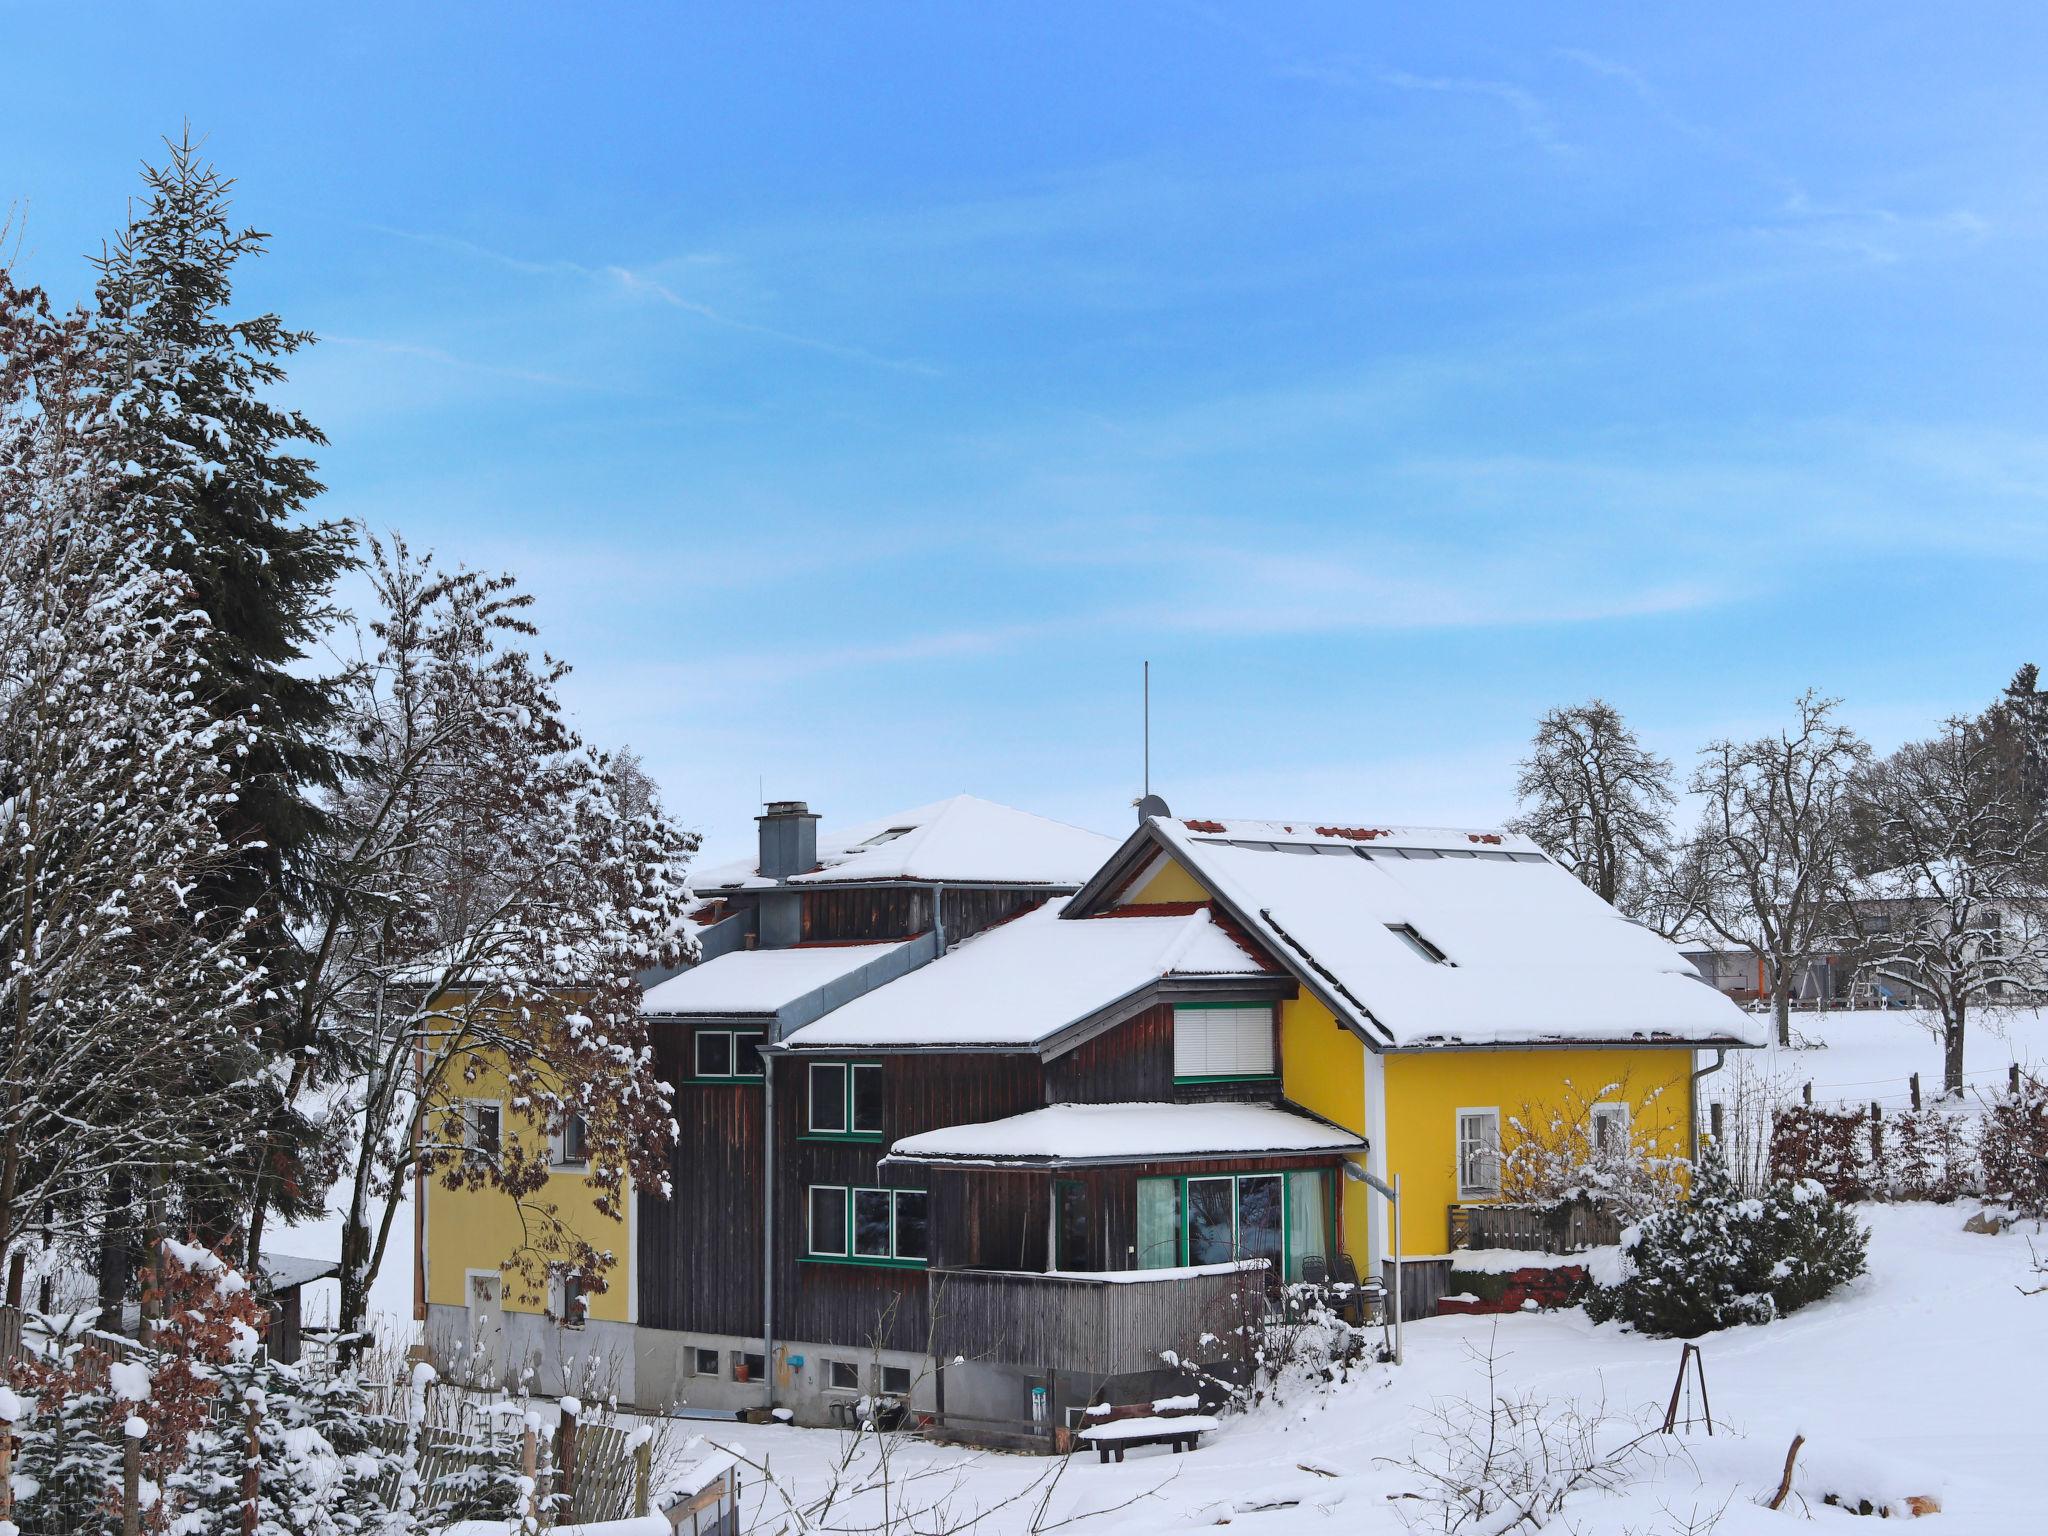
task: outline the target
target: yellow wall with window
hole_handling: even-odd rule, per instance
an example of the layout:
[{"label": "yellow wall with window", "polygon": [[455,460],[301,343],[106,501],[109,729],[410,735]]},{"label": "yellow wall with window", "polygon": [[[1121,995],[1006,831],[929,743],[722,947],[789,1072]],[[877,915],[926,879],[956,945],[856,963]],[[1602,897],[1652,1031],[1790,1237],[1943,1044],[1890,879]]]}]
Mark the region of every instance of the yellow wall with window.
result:
[{"label": "yellow wall with window", "polygon": [[1686,1048],[1587,1048],[1554,1050],[1478,1050],[1393,1053],[1385,1058],[1388,1169],[1402,1176],[1404,1254],[1440,1254],[1449,1250],[1449,1206],[1459,1202],[1457,1168],[1457,1115],[1461,1109],[1498,1109],[1503,1145],[1513,1141],[1512,1122],[1529,1109],[1556,1108],[1608,1098],[1628,1101],[1630,1137],[1645,1154],[1687,1155],[1692,1121],[1691,1089],[1692,1053]]},{"label": "yellow wall with window", "polygon": [[[467,1272],[495,1271],[523,1247],[533,1247],[519,1208],[511,1196],[493,1188],[449,1190],[438,1172],[427,1177],[425,1188],[425,1293],[428,1304],[460,1307],[468,1305]],[[596,1209],[596,1192],[579,1166],[553,1170],[545,1190],[529,1198],[528,1203],[554,1205],[562,1224],[616,1260],[604,1278],[606,1290],[588,1289],[584,1316],[591,1321],[630,1321],[630,1253],[627,1221],[603,1215]],[[461,1133],[454,1122],[464,1102],[481,1101],[499,1105],[501,1136],[520,1147],[535,1147],[544,1136],[533,1117],[512,1112],[501,1075],[486,1070],[475,1083],[452,1081],[442,1096],[451,1108],[430,1118],[429,1134],[442,1144]],[[538,1314],[548,1310],[546,1291],[530,1286],[515,1269],[502,1275],[503,1310]]]}]

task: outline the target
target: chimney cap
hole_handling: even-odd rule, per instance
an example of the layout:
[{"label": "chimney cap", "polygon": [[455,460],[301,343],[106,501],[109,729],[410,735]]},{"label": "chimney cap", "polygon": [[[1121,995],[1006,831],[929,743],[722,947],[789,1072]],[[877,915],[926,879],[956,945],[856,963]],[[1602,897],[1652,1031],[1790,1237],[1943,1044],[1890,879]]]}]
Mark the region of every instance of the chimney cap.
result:
[{"label": "chimney cap", "polygon": [[809,810],[806,800],[777,800],[766,803],[762,812],[756,819],[803,816],[816,816]]}]

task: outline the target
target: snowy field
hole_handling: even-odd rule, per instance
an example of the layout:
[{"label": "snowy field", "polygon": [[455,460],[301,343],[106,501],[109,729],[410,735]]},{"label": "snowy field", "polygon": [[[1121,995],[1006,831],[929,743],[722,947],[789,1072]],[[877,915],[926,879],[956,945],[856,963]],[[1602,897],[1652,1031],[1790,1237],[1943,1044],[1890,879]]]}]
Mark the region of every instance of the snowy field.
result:
[{"label": "snowy field", "polygon": [[[1939,1496],[1944,1509],[1927,1530],[1999,1536],[2048,1530],[2048,1431],[2038,1397],[2048,1374],[2048,1296],[2022,1297],[2029,1256],[2024,1233],[1986,1238],[1961,1231],[1970,1206],[1861,1207],[1873,1234],[1870,1273],[1834,1297],[1769,1326],[1728,1331],[1701,1343],[1718,1436],[1695,1430],[1661,1465],[1655,1481],[1622,1494],[1579,1494],[1552,1528],[1603,1534],[1703,1531],[1715,1511],[1722,1536],[1795,1531],[1807,1517],[1824,1529],[1871,1530],[1818,1500],[1821,1482]],[[1579,1312],[1431,1320],[1409,1329],[1407,1365],[1230,1421],[1190,1456],[1150,1448],[1108,1467],[1080,1454],[1063,1463],[904,1443],[890,1469],[898,1508],[950,1502],[950,1523],[926,1517],[915,1528],[940,1531],[993,1509],[973,1530],[996,1536],[1051,1528],[1133,1534],[1227,1523],[1250,1532],[1399,1533],[1422,1479],[1399,1463],[1416,1451],[1431,1403],[1486,1394],[1472,1356],[1494,1343],[1503,1394],[1532,1392],[1624,1414],[1660,1415],[1676,1374],[1680,1344],[1592,1326]],[[823,1494],[849,1442],[840,1432],[716,1426],[705,1438],[772,1467],[777,1482],[799,1502]],[[1776,1485],[1793,1434],[1806,1435],[1799,1491],[1783,1513],[1759,1507]],[[873,1488],[837,1505],[819,1528],[874,1529],[884,1500]],[[747,1497],[751,1532],[796,1527],[777,1513],[780,1499],[754,1475]]]},{"label": "snowy field", "polygon": [[[1930,1099],[1941,1090],[1941,1045],[1922,1017],[1906,1011],[1836,1010],[1825,1013],[1795,1013],[1792,1022],[1796,1045],[1810,1048],[1731,1053],[1729,1070],[1764,1071],[1791,1096],[1811,1080],[1816,1103],[1881,1104],[1888,1110],[1910,1105],[1910,1075],[1919,1073],[1923,1094]],[[1969,1020],[1965,1041],[1965,1084],[1970,1092],[2002,1089],[2013,1063],[2048,1075],[2048,1012],[2030,1009],[2003,1014],[1979,1014]],[[1716,1080],[1705,1079],[1703,1099],[1716,1097]]]}]

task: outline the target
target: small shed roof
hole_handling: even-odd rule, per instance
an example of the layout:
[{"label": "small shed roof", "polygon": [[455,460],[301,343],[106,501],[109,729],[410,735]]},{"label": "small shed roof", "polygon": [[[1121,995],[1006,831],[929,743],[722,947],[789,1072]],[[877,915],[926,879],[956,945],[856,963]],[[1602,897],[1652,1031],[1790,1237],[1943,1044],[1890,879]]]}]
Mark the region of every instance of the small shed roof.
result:
[{"label": "small shed roof", "polygon": [[337,1275],[340,1267],[336,1260],[267,1252],[261,1257],[260,1266],[263,1279],[272,1291],[281,1291]]},{"label": "small shed roof", "polygon": [[677,974],[648,989],[640,1007],[644,1014],[675,1016],[771,1016],[794,1001],[904,948],[914,941],[804,945],[794,947],[732,951]]},{"label": "small shed roof", "polygon": [[1056,1105],[989,1122],[948,1127],[905,1138],[893,1144],[887,1162],[1000,1167],[1061,1167],[1129,1162],[1223,1160],[1357,1151],[1366,1145],[1360,1136],[1308,1116],[1258,1103],[1136,1103]]}]

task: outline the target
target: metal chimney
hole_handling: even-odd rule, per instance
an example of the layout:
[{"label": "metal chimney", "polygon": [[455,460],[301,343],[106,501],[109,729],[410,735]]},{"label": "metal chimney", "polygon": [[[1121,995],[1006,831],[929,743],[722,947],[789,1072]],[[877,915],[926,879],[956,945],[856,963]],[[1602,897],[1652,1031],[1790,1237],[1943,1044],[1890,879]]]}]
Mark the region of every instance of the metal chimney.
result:
[{"label": "metal chimney", "polygon": [[801,799],[767,802],[762,814],[756,817],[759,842],[758,872],[763,878],[784,879],[813,870],[817,864],[817,817]]}]

